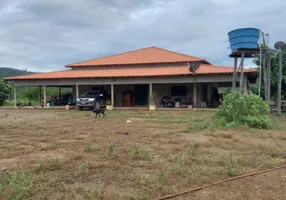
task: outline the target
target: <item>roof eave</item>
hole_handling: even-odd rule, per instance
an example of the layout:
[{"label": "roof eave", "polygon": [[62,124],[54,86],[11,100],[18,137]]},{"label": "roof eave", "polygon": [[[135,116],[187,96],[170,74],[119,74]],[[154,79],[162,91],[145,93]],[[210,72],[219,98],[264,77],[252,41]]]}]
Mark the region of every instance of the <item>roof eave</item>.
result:
[{"label": "roof eave", "polygon": [[12,81],[17,80],[17,77],[7,77],[2,79],[5,81]]},{"label": "roof eave", "polygon": [[133,63],[119,64],[115,63],[111,64],[102,64],[98,65],[90,64],[69,64],[64,66],[68,68],[79,67],[89,67],[106,66],[121,66],[132,65],[130,66],[139,65],[145,65],[162,64],[169,64],[180,63],[197,62],[204,62],[206,64],[212,64],[207,61],[203,59],[200,59],[196,60],[190,60],[180,61],[158,62],[142,63]]},{"label": "roof eave", "polygon": [[[77,77],[67,77],[43,78],[36,78],[22,77],[24,78],[16,77],[9,77],[2,79],[5,81],[30,80],[47,80],[66,79],[80,79],[99,78],[126,78],[151,77],[158,77],[177,76],[189,76],[208,75],[213,75],[228,74],[232,74],[232,72],[221,72],[219,73],[204,73],[190,74],[192,73],[186,74],[175,74],[157,75],[146,75],[128,76],[112,76],[106,77],[108,76],[92,77],[87,76]],[[257,75],[258,72],[253,70],[254,71],[249,71],[243,72],[247,74]]]}]

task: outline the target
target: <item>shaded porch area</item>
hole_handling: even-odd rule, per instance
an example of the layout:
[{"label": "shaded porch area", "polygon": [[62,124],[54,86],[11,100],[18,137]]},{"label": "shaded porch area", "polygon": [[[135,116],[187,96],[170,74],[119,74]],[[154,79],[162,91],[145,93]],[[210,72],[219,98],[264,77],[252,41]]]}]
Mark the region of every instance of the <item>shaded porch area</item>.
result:
[{"label": "shaded porch area", "polygon": [[120,107],[118,108],[128,107],[149,108],[149,98],[150,85],[148,84],[130,84],[126,85],[114,85],[114,107]]},{"label": "shaded porch area", "polygon": [[[153,96],[153,103],[156,107],[156,109],[182,109],[205,108],[215,108],[219,106],[222,99],[222,94],[219,93],[218,83],[164,83],[160,84],[154,83],[147,84],[134,84],[114,85],[111,87],[105,87],[110,98],[109,102],[115,102],[112,104],[114,109],[149,109],[152,103],[151,99]],[[115,94],[112,96],[111,94]]]},{"label": "shaded porch area", "polygon": [[[151,83],[147,84],[128,84],[88,85],[65,85],[59,86],[53,85],[35,86],[32,88],[38,88],[38,105],[45,107],[55,107],[75,104],[78,98],[82,97],[85,93],[97,90],[100,88],[106,94],[106,105],[110,105],[114,109],[149,109],[152,104],[156,106],[156,109],[164,110],[164,109],[168,110],[173,109],[178,110],[200,108],[217,108],[221,103],[223,99],[223,95],[219,92],[221,88],[228,88],[231,83]],[[49,88],[53,88],[58,91],[58,95],[49,95],[47,92]],[[19,106],[17,99],[17,90],[15,85],[15,94],[14,98],[17,103],[15,106]],[[70,92],[66,94],[62,94],[62,90],[69,90]],[[154,101],[150,101],[152,97]]]},{"label": "shaded porch area", "polygon": [[171,83],[169,84],[153,84],[153,90],[156,95],[155,99],[155,103],[157,108],[168,109],[172,108],[179,109],[208,108],[215,108],[219,106],[222,99],[222,95],[218,91],[218,83]]},{"label": "shaded porch area", "polygon": [[[72,91],[68,102],[74,105],[85,93],[97,90],[99,91],[103,91],[105,100],[104,104],[107,105],[108,109],[151,109],[155,107],[158,109],[176,109],[215,108],[219,106],[223,100],[222,89],[231,89],[232,85],[232,76],[226,74],[223,75],[185,76],[165,77],[150,77],[128,78],[122,78],[118,79],[114,78],[82,79],[59,79],[37,80],[16,80],[14,86],[15,102],[17,102],[17,91],[16,87],[22,87],[26,86],[39,88],[40,103],[41,102],[44,108],[51,104],[51,97],[49,99],[48,88],[53,87],[58,88],[58,97],[62,92],[62,88],[68,88]],[[245,76],[245,90],[247,93],[249,80]],[[67,102],[63,102],[62,104],[64,107]]]},{"label": "shaded porch area", "polygon": [[54,85],[45,86],[45,85],[41,86],[21,85],[20,86],[14,85],[14,103],[15,107],[31,106],[46,107],[44,106],[52,107],[50,106],[57,107],[64,107],[64,106],[72,103],[73,101],[73,87],[69,85],[62,85],[58,86]]},{"label": "shaded porch area", "polygon": [[[211,83],[207,82],[205,83],[155,83],[143,84],[121,85],[114,85],[114,109],[148,109],[152,103],[151,99],[153,94],[154,98],[153,104],[156,106],[156,109],[165,110],[184,110],[197,108],[206,109],[212,109],[216,108],[220,106],[223,100],[223,93],[227,90],[231,90],[231,82]],[[245,92],[248,92],[248,88],[245,84]]]}]

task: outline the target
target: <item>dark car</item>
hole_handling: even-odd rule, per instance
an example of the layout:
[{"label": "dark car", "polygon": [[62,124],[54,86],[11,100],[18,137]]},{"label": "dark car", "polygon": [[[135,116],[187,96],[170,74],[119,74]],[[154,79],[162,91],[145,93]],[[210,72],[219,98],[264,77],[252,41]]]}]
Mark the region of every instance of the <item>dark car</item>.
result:
[{"label": "dark car", "polygon": [[95,104],[98,100],[100,103],[101,104],[105,104],[107,96],[106,91],[102,89],[97,89],[99,90],[95,90],[85,93],[82,97],[77,99],[76,104],[79,109],[79,110],[83,110],[84,108],[93,109],[95,106]]}]

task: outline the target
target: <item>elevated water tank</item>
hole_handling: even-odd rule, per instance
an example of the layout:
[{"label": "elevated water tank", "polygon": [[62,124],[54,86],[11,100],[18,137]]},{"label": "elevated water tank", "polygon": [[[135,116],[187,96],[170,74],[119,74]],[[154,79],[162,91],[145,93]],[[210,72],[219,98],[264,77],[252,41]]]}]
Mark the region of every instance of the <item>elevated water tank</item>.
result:
[{"label": "elevated water tank", "polygon": [[255,28],[244,28],[240,29],[237,29],[232,31],[228,33],[230,45],[232,52],[240,48],[258,48],[258,42],[260,34],[260,30]]}]

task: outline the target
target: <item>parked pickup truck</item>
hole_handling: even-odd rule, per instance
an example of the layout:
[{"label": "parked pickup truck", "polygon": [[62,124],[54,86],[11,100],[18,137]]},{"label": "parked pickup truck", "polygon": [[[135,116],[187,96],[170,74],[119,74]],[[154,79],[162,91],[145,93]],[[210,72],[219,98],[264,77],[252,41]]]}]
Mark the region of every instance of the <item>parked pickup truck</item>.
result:
[{"label": "parked pickup truck", "polygon": [[106,92],[103,90],[93,90],[95,91],[91,91],[84,94],[81,98],[77,98],[76,104],[79,110],[83,110],[85,108],[89,109],[93,109],[95,107],[95,103],[98,101],[99,101],[101,105],[105,104],[106,100]]}]

